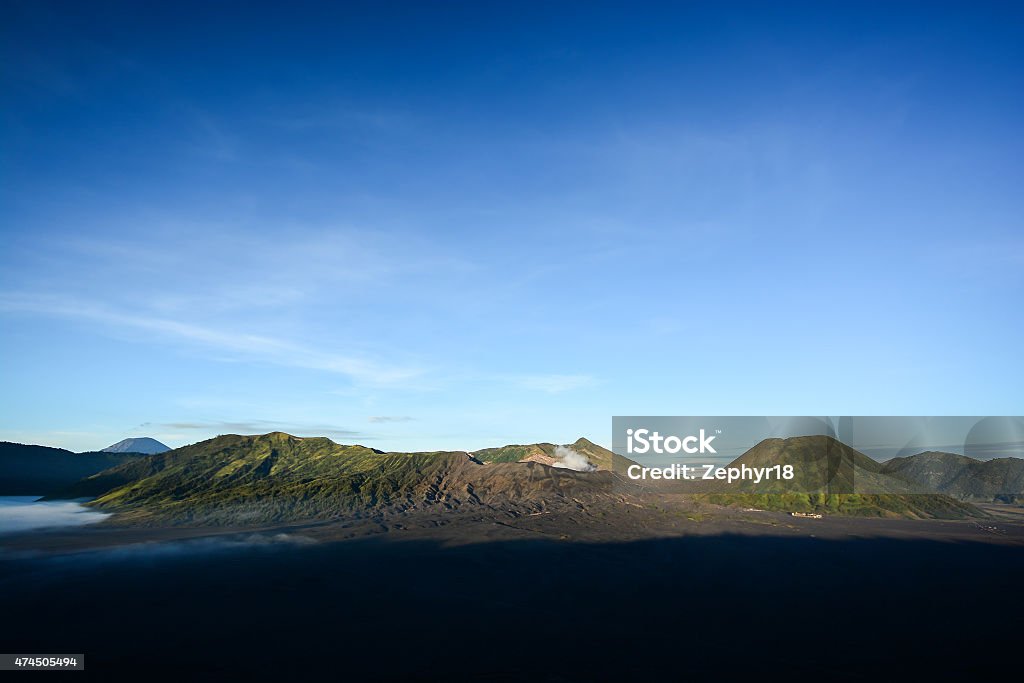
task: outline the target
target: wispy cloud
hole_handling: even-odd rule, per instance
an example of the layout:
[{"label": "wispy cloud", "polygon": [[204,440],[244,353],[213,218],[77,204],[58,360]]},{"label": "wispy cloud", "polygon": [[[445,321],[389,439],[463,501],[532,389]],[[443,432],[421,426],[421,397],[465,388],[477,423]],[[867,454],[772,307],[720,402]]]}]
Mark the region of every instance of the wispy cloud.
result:
[{"label": "wispy cloud", "polygon": [[296,435],[309,436],[322,436],[346,438],[374,438],[371,434],[356,430],[340,429],[333,425],[292,423],[269,420],[247,420],[243,421],[189,421],[158,423],[144,423],[138,427],[144,430],[153,427],[176,430],[202,432],[213,434],[235,433],[246,434],[262,434],[272,432],[283,432]]},{"label": "wispy cloud", "polygon": [[367,420],[371,423],[397,423],[413,421],[414,418],[407,416],[370,416]]},{"label": "wispy cloud", "polygon": [[422,374],[421,369],[394,366],[340,353],[307,347],[283,339],[198,325],[171,319],[116,310],[89,302],[58,297],[11,293],[0,294],[0,311],[21,312],[84,320],[110,326],[140,330],[156,334],[159,341],[177,340],[194,344],[214,350],[237,354],[235,359],[270,363],[276,365],[317,370],[344,375],[359,383],[374,385],[391,385],[411,380]]},{"label": "wispy cloud", "polygon": [[[112,308],[181,319],[229,316],[273,322],[272,312],[279,311],[293,320],[310,320],[310,311],[361,312],[368,306],[396,306],[396,297],[411,290],[423,298],[442,287],[437,274],[464,279],[479,270],[480,265],[407,230],[359,227],[342,221],[268,227],[243,204],[237,208],[238,217],[193,217],[161,209],[133,210],[99,223],[84,217],[76,230],[41,236],[26,232],[11,239],[4,254],[11,265],[6,270],[7,291],[86,298]],[[136,228],[145,224],[144,234]]]}]

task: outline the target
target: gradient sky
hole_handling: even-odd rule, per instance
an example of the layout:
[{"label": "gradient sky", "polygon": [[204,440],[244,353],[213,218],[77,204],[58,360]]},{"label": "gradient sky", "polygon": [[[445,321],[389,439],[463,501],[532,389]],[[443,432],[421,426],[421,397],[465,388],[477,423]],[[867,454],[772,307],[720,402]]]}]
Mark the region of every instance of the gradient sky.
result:
[{"label": "gradient sky", "polygon": [[222,433],[285,431],[390,449],[477,448],[511,442],[592,440],[611,445],[611,415],[1024,414],[1024,136],[1024,12],[1019,4],[843,4],[371,3],[258,5],[254,3],[31,3],[2,3],[0,176],[0,439],[93,450],[128,436],[150,435],[174,447]]}]

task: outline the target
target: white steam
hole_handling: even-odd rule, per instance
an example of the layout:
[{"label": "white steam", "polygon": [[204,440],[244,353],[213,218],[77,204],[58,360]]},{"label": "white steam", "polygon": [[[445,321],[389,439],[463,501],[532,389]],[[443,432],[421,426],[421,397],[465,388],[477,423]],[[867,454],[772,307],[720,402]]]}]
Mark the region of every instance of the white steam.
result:
[{"label": "white steam", "polygon": [[552,467],[569,469],[582,472],[592,472],[597,470],[596,466],[589,462],[587,458],[573,449],[565,446],[557,446],[555,450],[555,455],[556,461]]}]

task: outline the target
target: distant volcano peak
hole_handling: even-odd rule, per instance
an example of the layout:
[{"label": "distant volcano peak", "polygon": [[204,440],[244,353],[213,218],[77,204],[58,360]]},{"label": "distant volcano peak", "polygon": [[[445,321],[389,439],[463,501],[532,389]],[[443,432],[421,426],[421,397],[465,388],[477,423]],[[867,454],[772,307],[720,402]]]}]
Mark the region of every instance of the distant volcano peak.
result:
[{"label": "distant volcano peak", "polygon": [[165,452],[171,450],[168,446],[150,437],[140,437],[138,438],[127,438],[103,449],[101,452],[156,454]]}]

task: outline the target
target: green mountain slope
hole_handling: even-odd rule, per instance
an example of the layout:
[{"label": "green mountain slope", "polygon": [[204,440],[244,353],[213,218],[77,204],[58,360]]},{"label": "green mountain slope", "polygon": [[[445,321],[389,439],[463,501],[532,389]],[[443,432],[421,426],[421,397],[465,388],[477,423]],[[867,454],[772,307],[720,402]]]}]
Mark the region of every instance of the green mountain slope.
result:
[{"label": "green mountain slope", "polygon": [[[63,497],[95,497],[90,505],[119,514],[120,521],[147,524],[245,525],[418,510],[446,510],[466,506],[485,506],[503,514],[575,509],[595,501],[618,503],[640,488],[607,469],[630,462],[582,438],[569,446],[603,471],[585,472],[546,466],[564,452],[552,444],[521,445],[467,452],[386,453],[358,445],[339,445],[326,438],[298,438],[280,432],[257,436],[222,436],[169,452],[131,460],[80,481],[63,492]],[[956,518],[980,514],[974,507],[942,495],[913,494],[914,484],[882,471],[882,466],[861,453],[825,436],[765,440],[733,462],[731,466],[765,467],[792,464],[800,481],[763,483],[760,488],[749,482],[700,488],[697,497],[712,503],[765,509],[827,512],[858,515]],[[658,487],[645,487],[648,496],[671,492]]]},{"label": "green mountain slope", "polygon": [[1024,499],[1024,459],[1009,457],[983,461],[956,454],[930,451],[911,456],[895,458],[883,464],[883,471],[961,500],[972,500],[981,502],[1000,501],[1010,502]]},{"label": "green mountain slope", "polygon": [[490,505],[508,509],[536,510],[605,495],[611,490],[611,473],[583,473],[547,467],[535,463],[486,465],[464,452],[384,453],[365,447],[339,445],[326,438],[299,438],[278,432],[260,436],[223,436],[108,470],[87,479],[66,491],[65,495],[96,495],[93,507],[121,513],[124,520],[208,524],[249,524],[367,513],[380,510],[406,510],[433,507],[444,509],[467,505]]}]

